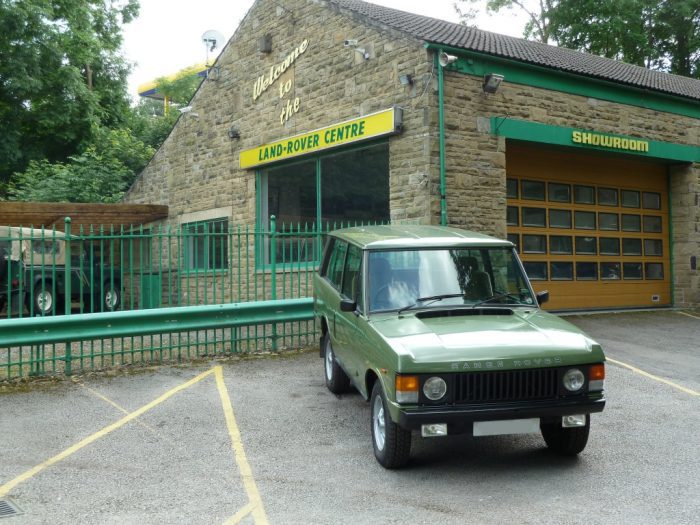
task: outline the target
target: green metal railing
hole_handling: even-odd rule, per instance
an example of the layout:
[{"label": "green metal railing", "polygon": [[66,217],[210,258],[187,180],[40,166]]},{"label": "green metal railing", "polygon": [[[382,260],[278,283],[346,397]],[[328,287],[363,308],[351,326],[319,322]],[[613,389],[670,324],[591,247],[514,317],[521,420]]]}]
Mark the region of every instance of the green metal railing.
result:
[{"label": "green metal railing", "polygon": [[[0,380],[36,375],[65,374],[137,363],[177,362],[205,356],[303,347],[315,341],[317,336],[309,299],[313,292],[313,275],[320,257],[325,232],[341,226],[337,223],[318,229],[312,226],[280,224],[272,216],[268,232],[242,226],[229,227],[227,220],[188,224],[180,227],[73,228],[67,217],[64,232],[42,228],[37,229],[0,227]],[[237,312],[238,317],[220,317],[221,312]]]},{"label": "green metal railing", "polygon": [[2,321],[0,343],[0,380],[32,376],[66,374],[140,363],[146,364],[187,361],[198,358],[264,350],[278,350],[307,346],[315,336],[312,299],[306,298],[231,304],[180,307],[47,317],[19,318]]}]

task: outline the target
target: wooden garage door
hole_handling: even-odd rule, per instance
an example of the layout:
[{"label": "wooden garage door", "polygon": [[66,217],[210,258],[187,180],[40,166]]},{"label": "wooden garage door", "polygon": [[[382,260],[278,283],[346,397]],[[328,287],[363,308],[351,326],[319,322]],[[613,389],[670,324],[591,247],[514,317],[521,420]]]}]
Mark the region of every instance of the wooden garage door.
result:
[{"label": "wooden garage door", "polygon": [[670,257],[667,171],[664,165],[611,156],[567,152],[507,142],[507,219],[509,239],[517,245],[526,270],[536,291],[550,290],[550,302],[544,306],[549,309],[575,309],[669,305],[671,301],[670,284]]}]

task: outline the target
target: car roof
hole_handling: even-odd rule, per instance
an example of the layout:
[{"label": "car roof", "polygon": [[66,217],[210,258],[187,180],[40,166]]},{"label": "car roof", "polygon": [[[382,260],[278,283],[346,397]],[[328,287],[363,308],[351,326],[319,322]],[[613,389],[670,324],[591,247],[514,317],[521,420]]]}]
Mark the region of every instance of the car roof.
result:
[{"label": "car roof", "polygon": [[380,226],[364,226],[341,229],[330,232],[329,235],[343,239],[364,249],[380,249],[454,247],[476,246],[513,247],[512,243],[508,241],[478,233],[445,226],[419,225],[384,225]]}]

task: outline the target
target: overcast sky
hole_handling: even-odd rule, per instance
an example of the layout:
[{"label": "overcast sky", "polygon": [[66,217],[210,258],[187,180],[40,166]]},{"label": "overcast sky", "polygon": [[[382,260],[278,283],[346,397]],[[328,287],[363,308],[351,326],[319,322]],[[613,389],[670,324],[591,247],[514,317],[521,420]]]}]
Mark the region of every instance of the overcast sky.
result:
[{"label": "overcast sky", "polygon": [[[140,15],[135,21],[125,27],[123,48],[126,59],[135,64],[129,80],[129,93],[136,101],[138,86],[161,76],[166,76],[192,65],[205,62],[207,56],[201,37],[206,30],[218,30],[228,41],[255,0],[189,0],[181,2],[170,0],[140,0]],[[373,3],[450,21],[457,22],[458,16],[453,7],[455,0],[372,0]],[[513,36],[521,36],[525,21],[523,17],[510,14],[501,14],[494,16],[479,16],[476,24],[483,29]]]}]

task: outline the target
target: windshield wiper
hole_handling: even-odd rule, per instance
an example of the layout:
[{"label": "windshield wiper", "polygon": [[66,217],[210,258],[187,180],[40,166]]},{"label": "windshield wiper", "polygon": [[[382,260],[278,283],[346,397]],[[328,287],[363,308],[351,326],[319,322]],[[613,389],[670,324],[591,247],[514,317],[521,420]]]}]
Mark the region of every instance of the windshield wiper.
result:
[{"label": "windshield wiper", "polygon": [[495,293],[490,297],[477,302],[472,305],[472,308],[475,308],[483,304],[488,303],[495,300],[506,298],[515,301],[514,303],[504,303],[504,305],[514,306],[530,306],[532,305],[523,304],[519,297],[513,295],[507,292],[495,291]]},{"label": "windshield wiper", "polygon": [[416,298],[415,302],[400,309],[397,312],[399,315],[405,311],[411,309],[415,307],[420,303],[427,303],[425,306],[434,302],[439,301],[445,299],[452,298],[463,297],[463,293],[455,293],[451,294],[443,294],[431,296]]}]

